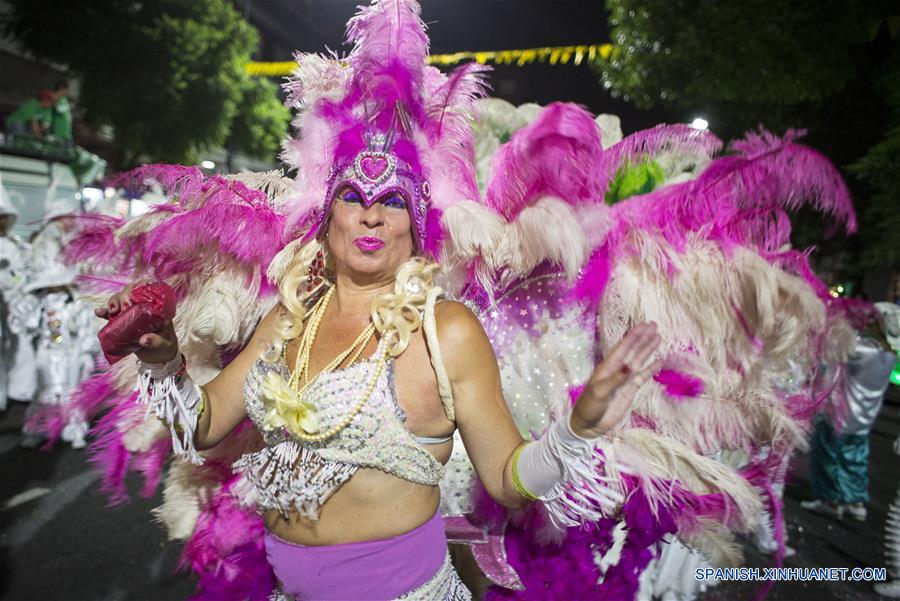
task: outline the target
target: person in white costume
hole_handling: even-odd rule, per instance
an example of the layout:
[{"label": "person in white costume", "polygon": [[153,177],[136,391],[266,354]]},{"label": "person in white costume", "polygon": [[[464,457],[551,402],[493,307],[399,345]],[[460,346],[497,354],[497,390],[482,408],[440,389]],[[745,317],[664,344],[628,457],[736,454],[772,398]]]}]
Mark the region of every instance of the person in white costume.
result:
[{"label": "person in white costume", "polygon": [[[897,496],[889,508],[885,529],[885,554],[886,564],[893,580],[875,585],[875,591],[882,596],[893,598],[900,598],[900,486],[898,486]],[[886,302],[879,302],[874,305],[883,316],[885,335],[888,342],[895,352],[900,352],[900,306],[894,303]],[[900,436],[894,442],[893,451],[900,456]]]},{"label": "person in white costume", "polygon": [[[78,297],[73,284],[76,272],[59,264],[55,264],[46,268],[25,290],[37,301],[38,311],[34,313],[37,324],[35,337],[38,380],[37,402],[28,410],[29,417],[35,416],[39,411],[68,403],[72,392],[85,375],[85,341],[94,341],[96,333],[92,307]],[[89,424],[82,414],[76,410],[59,412],[66,419],[62,431],[62,439],[71,443],[74,448],[84,448]],[[25,423],[23,446],[31,446],[34,432],[31,424]]]},{"label": "person in white costume", "polygon": [[0,349],[0,370],[3,376],[0,385],[0,410],[6,409],[8,398],[26,402],[32,400],[36,387],[36,376],[33,347],[27,325],[22,322],[22,318],[33,306],[25,297],[23,290],[29,279],[29,246],[17,236],[11,233],[18,217],[18,213],[4,187],[0,186],[0,295],[2,301],[2,342]]}]

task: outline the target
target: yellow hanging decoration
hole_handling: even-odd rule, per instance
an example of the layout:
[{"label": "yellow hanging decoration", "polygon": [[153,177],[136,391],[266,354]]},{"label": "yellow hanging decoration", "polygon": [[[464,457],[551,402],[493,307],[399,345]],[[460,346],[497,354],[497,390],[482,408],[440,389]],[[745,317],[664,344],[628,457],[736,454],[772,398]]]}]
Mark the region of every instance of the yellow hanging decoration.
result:
[{"label": "yellow hanging decoration", "polygon": [[[494,51],[459,52],[448,54],[435,54],[428,57],[429,65],[452,66],[465,61],[474,61],[480,64],[489,64],[525,66],[532,63],[567,64],[571,61],[576,65],[581,65],[586,57],[590,63],[598,56],[606,60],[613,51],[613,44],[582,45]],[[294,61],[283,61],[281,62],[250,62],[244,67],[250,76],[277,77],[290,75],[298,67]]]}]

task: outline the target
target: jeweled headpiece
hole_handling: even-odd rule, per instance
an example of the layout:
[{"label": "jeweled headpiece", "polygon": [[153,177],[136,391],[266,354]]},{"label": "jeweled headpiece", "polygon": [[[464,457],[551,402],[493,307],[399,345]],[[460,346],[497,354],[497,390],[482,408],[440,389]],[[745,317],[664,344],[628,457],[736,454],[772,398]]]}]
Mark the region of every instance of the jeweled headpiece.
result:
[{"label": "jeweled headpiece", "polygon": [[360,9],[347,25],[347,41],[355,46],[348,56],[297,54],[299,68],[286,86],[289,106],[299,110],[294,123],[298,135],[285,143],[284,160],[297,169],[294,203],[288,209],[290,229],[301,227],[309,237],[321,236],[326,228],[336,192],[345,184],[351,184],[360,191],[367,205],[392,192],[404,194],[410,214],[417,253],[437,258],[442,237],[441,212],[458,201],[478,199],[474,162],[474,140],[470,123],[474,100],[484,94],[483,65],[465,64],[447,76],[427,65],[428,41],[418,4],[410,0],[382,0]]},{"label": "jeweled headpiece", "polygon": [[319,218],[318,235],[323,237],[336,195],[346,185],[351,185],[361,194],[363,203],[366,207],[388,196],[399,195],[404,198],[409,214],[415,247],[420,253],[425,248],[424,244],[427,238],[426,222],[430,205],[430,186],[426,180],[408,164],[388,150],[389,146],[387,138],[382,133],[370,136],[369,149],[361,151],[351,160],[344,161],[332,167],[329,173],[324,207]]}]

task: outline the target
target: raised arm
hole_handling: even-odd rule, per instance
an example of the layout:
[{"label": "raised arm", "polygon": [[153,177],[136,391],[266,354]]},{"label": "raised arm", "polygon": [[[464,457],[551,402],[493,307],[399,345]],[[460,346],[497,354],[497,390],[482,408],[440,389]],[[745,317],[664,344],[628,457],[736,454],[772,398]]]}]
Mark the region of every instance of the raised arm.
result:
[{"label": "raised arm", "polygon": [[538,442],[526,444],[516,428],[503,395],[497,361],[488,339],[476,317],[460,303],[445,302],[437,305],[436,316],[440,345],[454,397],[457,425],[477,473],[487,491],[495,500],[508,507],[519,507],[527,500],[534,500],[555,487],[567,472],[566,461],[575,461],[575,455],[588,456],[593,452],[593,440],[613,427],[626,415],[638,387],[659,367],[651,358],[660,340],[653,324],[641,324],[632,329],[595,370],[572,411],[562,423],[554,424]]}]

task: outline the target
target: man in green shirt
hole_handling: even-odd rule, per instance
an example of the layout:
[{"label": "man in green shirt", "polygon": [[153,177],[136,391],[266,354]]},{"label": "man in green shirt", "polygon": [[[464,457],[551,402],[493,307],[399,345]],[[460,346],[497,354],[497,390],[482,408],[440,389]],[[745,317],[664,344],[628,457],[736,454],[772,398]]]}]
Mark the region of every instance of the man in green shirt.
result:
[{"label": "man in green shirt", "polygon": [[41,139],[48,130],[52,119],[52,107],[55,101],[54,93],[47,91],[41,91],[37,98],[31,98],[18,107],[7,119],[5,124],[8,131],[12,133],[25,134],[30,134]]},{"label": "man in green shirt", "polygon": [[54,89],[54,95],[56,100],[52,110],[52,115],[50,132],[53,137],[66,142],[72,142],[72,120],[70,106],[68,99],[68,91],[69,85],[67,80],[63,79],[58,81]]}]

